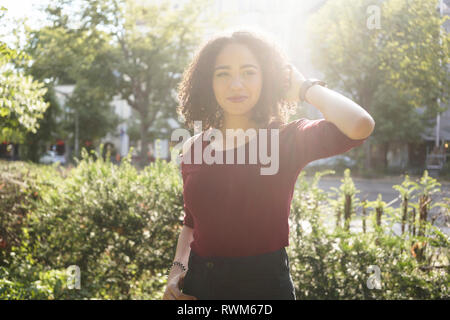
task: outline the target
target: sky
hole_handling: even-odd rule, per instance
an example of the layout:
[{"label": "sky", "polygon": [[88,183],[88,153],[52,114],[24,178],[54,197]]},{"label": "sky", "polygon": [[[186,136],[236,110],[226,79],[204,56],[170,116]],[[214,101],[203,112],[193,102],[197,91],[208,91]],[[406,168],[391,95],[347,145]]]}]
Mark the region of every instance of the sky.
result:
[{"label": "sky", "polygon": [[0,38],[11,46],[12,46],[15,38],[10,34],[15,26],[17,29],[17,25],[12,23],[15,19],[20,19],[27,18],[27,24],[32,27],[37,28],[41,25],[45,18],[45,15],[39,9],[40,7],[45,5],[51,1],[47,0],[0,0],[0,6],[4,7],[8,10],[5,15],[5,24],[4,29],[0,30]]},{"label": "sky", "polygon": [[8,17],[20,18],[25,17],[29,17],[33,21],[37,21],[41,17],[42,19],[43,15],[40,15],[38,10],[39,6],[43,6],[51,1],[45,0],[0,0],[0,5],[8,9],[7,14]]},{"label": "sky", "polygon": [[[325,0],[283,0],[279,2],[276,0],[215,0],[213,7],[217,7],[221,13],[233,9],[239,14],[230,15],[234,18],[227,22],[232,26],[242,25],[260,28],[264,31],[272,33],[277,39],[280,46],[287,51],[291,51],[291,47],[292,29],[298,20],[297,13],[308,9]],[[20,28],[21,23],[17,24],[12,23],[13,19],[27,18],[27,25],[37,30],[44,25],[46,16],[40,9],[51,3],[51,0],[0,0],[0,6],[7,7],[6,20],[6,26],[0,30],[0,40],[4,41],[13,48],[15,39],[11,33],[15,28],[20,35],[25,34]],[[296,34],[294,39],[299,40],[300,35]],[[21,43],[27,41],[21,36]],[[158,0],[141,0],[144,1],[160,1]],[[187,0],[173,0],[176,1],[189,1]]]}]

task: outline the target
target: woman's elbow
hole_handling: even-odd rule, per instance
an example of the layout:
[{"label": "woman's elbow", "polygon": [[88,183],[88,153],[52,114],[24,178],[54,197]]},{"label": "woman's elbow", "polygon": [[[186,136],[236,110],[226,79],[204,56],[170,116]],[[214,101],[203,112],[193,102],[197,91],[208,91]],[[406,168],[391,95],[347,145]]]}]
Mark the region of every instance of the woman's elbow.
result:
[{"label": "woman's elbow", "polygon": [[362,117],[357,121],[355,121],[354,126],[353,134],[351,138],[359,140],[360,139],[364,139],[368,137],[373,133],[375,126],[375,122],[373,118],[369,115],[367,116]]}]

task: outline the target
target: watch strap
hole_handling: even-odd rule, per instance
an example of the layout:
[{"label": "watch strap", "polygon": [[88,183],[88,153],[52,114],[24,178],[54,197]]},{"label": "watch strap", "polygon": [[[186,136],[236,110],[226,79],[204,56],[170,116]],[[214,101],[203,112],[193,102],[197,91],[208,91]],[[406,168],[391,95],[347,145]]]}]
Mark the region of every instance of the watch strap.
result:
[{"label": "watch strap", "polygon": [[307,100],[305,98],[307,90],[314,85],[320,85],[326,87],[326,83],[323,81],[316,79],[306,79],[302,84],[300,88],[299,96],[300,100],[302,103]]}]

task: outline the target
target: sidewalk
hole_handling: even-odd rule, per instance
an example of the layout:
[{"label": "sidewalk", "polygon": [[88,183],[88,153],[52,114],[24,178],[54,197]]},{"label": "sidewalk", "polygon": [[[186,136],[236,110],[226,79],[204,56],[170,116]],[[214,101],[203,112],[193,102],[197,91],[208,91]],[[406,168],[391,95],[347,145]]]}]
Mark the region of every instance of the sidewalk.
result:
[{"label": "sidewalk", "polygon": [[[405,179],[405,175],[398,175],[394,176],[385,176],[373,178],[369,178],[357,177],[352,176],[353,181],[364,181],[369,182],[367,181],[380,182],[387,182],[395,184],[401,184]],[[321,177],[321,180],[328,180],[333,181],[339,179],[343,179],[343,176],[339,175],[329,175]],[[450,180],[445,180],[438,177],[437,180],[441,185],[441,188],[445,187],[450,188]],[[409,175],[410,180],[412,181],[416,181],[416,182],[420,180],[422,176],[415,176]],[[306,178],[310,178],[312,177],[308,177]]]}]

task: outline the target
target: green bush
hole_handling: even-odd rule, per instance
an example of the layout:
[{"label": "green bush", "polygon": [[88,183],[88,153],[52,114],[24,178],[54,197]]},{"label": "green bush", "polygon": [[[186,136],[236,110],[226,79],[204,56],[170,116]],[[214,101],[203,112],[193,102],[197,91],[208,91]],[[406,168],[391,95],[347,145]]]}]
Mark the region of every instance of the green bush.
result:
[{"label": "green bush", "polygon": [[35,247],[37,243],[30,240],[28,219],[31,212],[35,211],[40,203],[41,195],[47,191],[48,187],[58,183],[58,168],[41,166],[30,163],[0,161],[0,172],[0,299],[51,299],[58,295],[64,280],[64,274],[59,270],[42,267],[36,263],[34,258],[36,253]]},{"label": "green bush", "polygon": [[[81,159],[76,167],[72,169],[18,162],[0,162],[0,212],[1,216],[0,269],[0,299],[161,299],[166,281],[165,275],[175,253],[177,239],[182,226],[183,212],[182,181],[178,166],[159,160],[139,172],[130,163],[130,157],[125,158],[119,166],[83,150]],[[409,215],[404,222],[401,209],[389,208],[380,198],[372,202],[361,202],[357,197],[357,191],[346,169],[341,187],[328,194],[316,187],[320,177],[334,171],[317,172],[313,184],[308,184],[301,173],[295,190],[290,217],[290,244],[288,251],[291,261],[291,271],[298,299],[449,299],[448,237],[426,220],[426,212],[433,206],[441,206],[448,213],[449,203],[424,204],[427,196],[440,191],[439,184],[425,173],[418,184],[407,180],[395,189],[410,201],[406,205],[409,211],[418,210],[413,221]],[[377,266],[380,271],[381,289],[370,289],[368,282],[374,275],[369,266]],[[74,277],[68,273],[69,266],[78,266],[80,271],[80,289],[70,289]],[[395,223],[406,223],[404,233],[398,236],[392,232]],[[362,205],[367,215],[355,218],[354,210]],[[357,222],[366,225],[365,232],[354,229]],[[415,199],[411,194],[412,189],[420,191]]]},{"label": "green bush", "polygon": [[[330,194],[325,193],[316,186],[321,176],[333,171],[317,173],[312,186],[302,179],[304,173],[300,174],[298,187],[295,191],[290,220],[291,230],[289,253],[291,259],[292,273],[298,299],[442,299],[450,297],[448,289],[449,277],[448,256],[449,238],[426,221],[422,221],[426,231],[423,236],[413,236],[408,233],[397,235],[392,232],[394,223],[401,223],[401,218],[396,210],[388,210],[380,199],[368,203],[365,207],[374,209],[385,207],[383,212],[392,215],[384,217],[385,224],[377,225],[376,210],[370,214],[371,230],[366,232],[352,230],[349,223],[342,223],[346,216],[350,219],[354,209],[352,205],[348,205],[349,214],[345,215],[345,200],[351,199],[352,203],[361,204],[355,197],[357,192],[347,170],[340,189],[333,195],[339,195],[336,201],[330,201]],[[411,244],[427,242],[426,260],[420,261],[411,254]],[[374,275],[369,266],[376,266],[380,272],[380,289],[369,288],[368,281]],[[432,188],[436,182],[425,173],[422,186],[424,192],[440,191]],[[436,204],[445,207],[448,215],[448,202]],[[420,190],[420,185],[416,183],[415,188]]]},{"label": "green bush", "polygon": [[[96,161],[83,149],[83,158],[75,168],[66,173],[65,177],[60,176],[53,166],[54,178],[38,179],[36,189],[42,193],[39,203],[28,212],[25,224],[30,239],[25,251],[32,257],[30,264],[42,266],[43,271],[64,270],[71,265],[79,266],[81,273],[81,290],[63,290],[57,298],[74,298],[125,299],[136,298],[133,292],[137,290],[142,294],[141,280],[152,283],[151,292],[144,293],[149,297],[157,296],[164,284],[163,275],[172,261],[176,246],[176,240],[182,225],[182,184],[175,164],[158,161],[139,173],[130,163],[130,158],[125,158],[119,167],[99,157]],[[23,263],[23,259],[9,259],[14,261],[7,264],[4,257],[1,265],[6,265],[10,271],[17,264]],[[23,245],[12,250],[24,250]],[[46,166],[45,170],[53,170]]]}]

